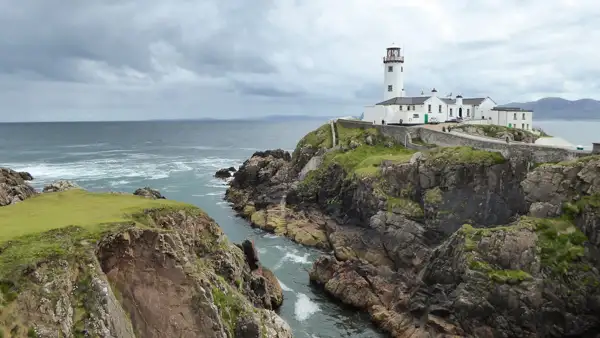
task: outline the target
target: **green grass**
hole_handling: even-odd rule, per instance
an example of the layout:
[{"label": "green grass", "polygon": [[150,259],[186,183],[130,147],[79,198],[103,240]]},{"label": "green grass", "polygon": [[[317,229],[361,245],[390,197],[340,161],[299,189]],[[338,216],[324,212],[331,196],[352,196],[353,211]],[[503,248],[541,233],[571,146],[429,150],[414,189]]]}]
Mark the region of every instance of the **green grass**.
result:
[{"label": "green grass", "polygon": [[584,256],[585,249],[583,245],[587,238],[579,229],[568,220],[564,219],[534,219],[536,232],[538,235],[538,251],[541,257],[541,261],[544,266],[549,267],[554,273],[563,274],[567,273],[578,259]]},{"label": "green grass", "polygon": [[131,214],[150,208],[157,208],[163,206],[186,206],[186,204],[169,200],[152,200],[133,195],[124,195],[105,193],[92,193],[77,189],[73,189],[64,192],[43,194],[33,197],[23,202],[0,208],[0,243],[22,236],[33,234],[69,226],[76,226],[86,228],[99,227],[103,224],[131,221]]},{"label": "green grass", "polygon": [[486,165],[501,164],[507,161],[500,152],[487,151],[474,149],[475,148],[464,146],[459,146],[457,147],[449,147],[437,148],[429,151],[429,157],[428,161],[438,165],[457,164],[482,164]]},{"label": "green grass", "polygon": [[343,127],[340,123],[336,123],[337,137],[337,141],[339,145],[348,146],[353,141],[357,142],[360,144],[364,144],[367,137],[371,136],[372,139],[375,145],[381,142],[383,138],[380,134],[378,130],[374,128],[349,128]]},{"label": "green grass", "polygon": [[328,154],[325,159],[324,164],[333,162],[338,164],[344,168],[350,174],[355,174],[359,176],[372,176],[378,174],[383,161],[389,161],[393,163],[401,163],[408,162],[412,156],[414,152],[401,146],[387,147],[379,145],[373,146],[364,145],[355,149],[344,152],[333,152]]},{"label": "green grass", "polygon": [[332,140],[331,127],[329,123],[327,123],[312,131],[305,135],[298,143],[293,154],[297,154],[301,148],[308,146],[316,148],[332,148]]},{"label": "green grass", "polygon": [[564,161],[556,163],[551,163],[547,165],[575,166],[576,165],[584,165],[589,162],[593,161],[600,160],[600,155],[589,155],[572,160],[568,161]]},{"label": "green grass", "polygon": [[105,193],[93,193],[77,189],[62,192],[42,194],[13,205],[0,208],[0,279],[14,280],[19,278],[21,271],[44,260],[56,257],[76,259],[81,250],[85,250],[87,244],[97,241],[108,232],[124,227],[149,225],[147,216],[142,211],[151,209],[162,210],[188,209],[202,212],[198,208],[179,202],[167,200],[152,200],[137,196]]}]

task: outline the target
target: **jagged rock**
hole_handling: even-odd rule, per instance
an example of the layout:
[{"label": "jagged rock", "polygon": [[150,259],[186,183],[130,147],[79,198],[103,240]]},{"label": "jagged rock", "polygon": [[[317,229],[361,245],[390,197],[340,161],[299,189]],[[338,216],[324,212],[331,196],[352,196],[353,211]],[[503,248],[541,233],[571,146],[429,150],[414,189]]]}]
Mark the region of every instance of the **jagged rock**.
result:
[{"label": "jagged rock", "polygon": [[167,199],[157,190],[153,189],[149,187],[143,187],[145,188],[140,188],[134,191],[134,195],[140,196],[151,199]]},{"label": "jagged rock", "polygon": [[246,261],[249,265],[252,270],[258,269],[259,265],[259,259],[253,242],[249,240],[244,240],[241,246],[243,251],[246,258]]},{"label": "jagged rock", "polygon": [[19,172],[19,174],[24,181],[30,181],[35,179],[33,177],[30,173],[26,172]]},{"label": "jagged rock", "polygon": [[[323,256],[314,263],[310,276],[312,281],[343,302],[367,311],[378,325],[395,337],[442,336],[515,337],[547,336],[551,337],[588,335],[600,329],[598,317],[594,315],[600,299],[594,286],[600,285],[598,270],[600,259],[600,157],[591,157],[569,163],[535,166],[528,158],[516,157],[506,158],[511,152],[489,152],[466,147],[437,148],[412,154],[399,151],[395,141],[384,137],[374,129],[363,126],[352,129],[337,124],[339,147],[327,149],[328,124],[308,134],[298,144],[291,160],[257,153],[245,163],[235,175],[226,196],[240,215],[249,219],[252,225],[303,242],[296,229],[302,229],[323,239],[303,243],[333,249],[333,256]],[[562,221],[543,219],[519,218],[527,213],[540,217],[562,216]]]},{"label": "jagged rock", "polygon": [[43,189],[43,193],[47,193],[58,192],[66,191],[72,189],[82,189],[81,187],[74,182],[66,180],[59,180],[46,185]]},{"label": "jagged rock", "polygon": [[0,206],[4,206],[17,203],[35,195],[36,193],[35,189],[25,182],[33,178],[29,173],[23,172],[20,173],[7,168],[0,168]]},{"label": "jagged rock", "polygon": [[230,170],[226,168],[222,169],[220,169],[216,171],[214,175],[216,178],[225,179],[231,177],[232,175]]}]

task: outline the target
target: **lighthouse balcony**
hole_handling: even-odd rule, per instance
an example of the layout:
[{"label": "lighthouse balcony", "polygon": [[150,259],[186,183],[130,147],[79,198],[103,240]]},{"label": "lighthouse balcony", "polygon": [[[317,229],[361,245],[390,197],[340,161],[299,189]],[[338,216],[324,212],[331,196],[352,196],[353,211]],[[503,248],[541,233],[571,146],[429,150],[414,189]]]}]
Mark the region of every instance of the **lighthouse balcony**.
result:
[{"label": "lighthouse balcony", "polygon": [[404,63],[404,56],[384,56],[383,58],[383,62],[385,63],[392,62],[397,62]]}]

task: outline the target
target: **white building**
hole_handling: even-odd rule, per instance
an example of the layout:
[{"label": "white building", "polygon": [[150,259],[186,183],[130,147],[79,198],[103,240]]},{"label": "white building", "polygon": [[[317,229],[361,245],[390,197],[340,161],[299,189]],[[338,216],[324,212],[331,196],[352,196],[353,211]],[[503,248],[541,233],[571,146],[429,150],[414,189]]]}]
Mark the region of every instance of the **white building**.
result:
[{"label": "white building", "polygon": [[399,47],[393,45],[387,48],[386,56],[383,57],[384,73],[384,101],[371,106],[366,106],[363,115],[363,121],[368,121],[377,124],[423,124],[461,120],[466,123],[479,124],[492,124],[528,130],[532,130],[533,111],[507,107],[499,107],[490,97],[474,98],[463,98],[461,94],[453,98],[451,94],[446,97],[438,97],[435,87],[427,96],[422,92],[420,96],[406,97],[404,89],[404,58]]}]

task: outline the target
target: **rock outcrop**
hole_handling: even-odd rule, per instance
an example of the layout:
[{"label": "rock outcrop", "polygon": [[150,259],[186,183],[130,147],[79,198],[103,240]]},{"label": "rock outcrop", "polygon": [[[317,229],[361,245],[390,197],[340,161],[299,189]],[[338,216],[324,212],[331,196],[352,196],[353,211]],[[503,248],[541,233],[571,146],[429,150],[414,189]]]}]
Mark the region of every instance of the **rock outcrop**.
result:
[{"label": "rock outcrop", "polygon": [[19,172],[6,168],[0,168],[0,206],[4,206],[20,202],[35,195],[36,193],[35,189],[29,185],[26,181],[32,180],[33,178],[29,173],[23,172]]},{"label": "rock outcrop", "polygon": [[237,171],[235,167],[231,167],[227,168],[223,168],[216,171],[214,175],[216,178],[225,179],[229,178],[233,175],[231,174],[234,173]]},{"label": "rock outcrop", "polygon": [[157,190],[153,189],[149,187],[143,187],[145,188],[140,188],[135,190],[133,194],[139,196],[140,196],[151,199],[167,199]]},{"label": "rock outcrop", "polygon": [[596,313],[599,299],[598,246],[600,167],[595,156],[568,163],[536,165],[526,158],[504,158],[502,154],[463,147],[435,148],[421,153],[405,149],[371,129],[363,127],[352,129],[336,124],[338,147],[331,148],[329,128],[319,128],[302,139],[291,157],[281,150],[258,152],[243,164],[230,183],[226,196],[238,213],[262,229],[284,235],[302,244],[333,249],[333,256],[324,255],[314,263],[310,279],[334,297],[351,306],[368,311],[376,323],[395,337],[448,336],[476,336],[480,337],[585,336],[600,329],[600,318]]},{"label": "rock outcrop", "polygon": [[82,189],[81,187],[74,182],[66,180],[58,180],[47,185],[43,188],[43,192],[46,193],[59,192],[68,190],[73,189]]},{"label": "rock outcrop", "polygon": [[[0,337],[66,337],[81,336],[104,337],[264,337],[285,338],[292,337],[291,328],[272,311],[280,306],[283,298],[277,278],[257,261],[252,268],[241,248],[229,242],[213,219],[193,206],[163,199],[141,199],[129,194],[96,194],[77,189],[59,192],[62,203],[56,203],[55,194],[42,194],[32,205],[27,201],[2,211],[0,245]],[[40,208],[36,213],[28,212],[31,207]],[[92,208],[89,213],[80,213],[87,207]],[[25,223],[14,224],[17,219]]]}]

